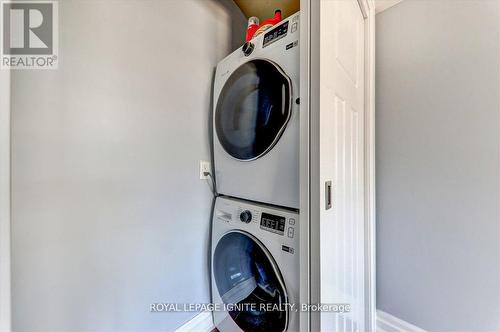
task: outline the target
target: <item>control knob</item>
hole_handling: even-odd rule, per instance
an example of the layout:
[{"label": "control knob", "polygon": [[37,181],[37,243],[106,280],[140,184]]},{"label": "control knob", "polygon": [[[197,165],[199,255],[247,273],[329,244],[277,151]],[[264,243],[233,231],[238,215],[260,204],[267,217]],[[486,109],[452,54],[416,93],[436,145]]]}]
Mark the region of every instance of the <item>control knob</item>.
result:
[{"label": "control knob", "polygon": [[243,222],[248,223],[252,220],[252,215],[250,211],[248,210],[244,210],[246,211],[241,212],[240,216],[240,220]]},{"label": "control knob", "polygon": [[249,56],[253,51],[255,46],[254,44],[250,42],[246,42],[243,46],[242,48],[242,52],[243,52],[245,56]]}]

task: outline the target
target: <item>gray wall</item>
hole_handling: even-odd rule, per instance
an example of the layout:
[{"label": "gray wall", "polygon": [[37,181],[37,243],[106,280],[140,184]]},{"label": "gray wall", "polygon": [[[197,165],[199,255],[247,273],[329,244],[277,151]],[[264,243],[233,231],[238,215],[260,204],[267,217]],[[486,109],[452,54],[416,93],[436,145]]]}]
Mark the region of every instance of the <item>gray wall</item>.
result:
[{"label": "gray wall", "polygon": [[230,1],[187,0],[80,1],[60,1],[60,65],[57,71],[15,71],[12,78],[12,225],[13,331],[169,331],[189,320],[195,313],[149,313],[149,304],[153,302],[209,302],[208,258],[209,218],[212,196],[206,181],[199,180],[199,159],[209,159],[208,126],[213,68],[242,38],[245,26],[244,17]]},{"label": "gray wall", "polygon": [[377,103],[377,230],[378,308],[429,331],[500,331],[500,24],[500,1],[411,1],[407,0],[377,15]]},{"label": "gray wall", "polygon": [[0,70],[0,331],[8,331],[10,328],[10,228],[10,71],[6,70]]}]

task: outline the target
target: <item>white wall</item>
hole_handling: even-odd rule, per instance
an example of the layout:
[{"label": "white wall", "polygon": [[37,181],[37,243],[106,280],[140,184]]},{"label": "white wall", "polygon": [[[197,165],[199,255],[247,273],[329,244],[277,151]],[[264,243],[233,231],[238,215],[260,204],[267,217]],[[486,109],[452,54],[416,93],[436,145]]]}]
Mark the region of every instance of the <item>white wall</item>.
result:
[{"label": "white wall", "polygon": [[430,331],[500,331],[500,37],[500,1],[413,1],[407,0],[377,15],[377,83],[376,107],[377,137],[377,304],[379,309]]},{"label": "white wall", "polygon": [[79,1],[60,0],[60,63],[57,71],[15,71],[12,78],[12,197],[13,331],[172,331],[196,313],[149,313],[149,304],[153,302],[209,302],[208,260],[209,220],[212,195],[206,182],[199,180],[199,159],[209,159],[208,126],[213,68],[232,49],[233,39],[242,40],[245,25],[243,16],[230,1],[185,0]]}]

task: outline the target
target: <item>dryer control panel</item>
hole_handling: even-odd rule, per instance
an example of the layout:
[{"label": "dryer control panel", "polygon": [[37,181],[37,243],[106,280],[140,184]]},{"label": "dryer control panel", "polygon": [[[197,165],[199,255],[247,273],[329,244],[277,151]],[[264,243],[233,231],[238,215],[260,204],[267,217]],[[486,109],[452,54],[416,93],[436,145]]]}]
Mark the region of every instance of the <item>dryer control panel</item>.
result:
[{"label": "dryer control panel", "polygon": [[280,39],[287,35],[288,31],[289,22],[287,21],[278,26],[278,27],[274,28],[270,31],[266,33],[265,34],[263,40],[263,48],[267,46],[275,41]]}]

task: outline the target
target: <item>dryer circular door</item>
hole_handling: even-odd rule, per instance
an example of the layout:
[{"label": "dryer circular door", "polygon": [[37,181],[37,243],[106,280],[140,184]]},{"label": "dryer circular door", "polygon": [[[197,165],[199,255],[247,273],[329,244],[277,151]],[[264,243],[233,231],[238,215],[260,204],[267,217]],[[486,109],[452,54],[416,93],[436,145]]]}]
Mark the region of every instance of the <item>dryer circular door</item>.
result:
[{"label": "dryer circular door", "polygon": [[[288,306],[284,305],[289,301],[283,280],[276,264],[268,251],[256,238],[249,234],[241,231],[232,231],[225,234],[218,242],[213,255],[213,273],[218,292],[224,304],[236,305],[231,309],[228,305],[228,313],[236,324],[244,331],[285,331],[288,324]],[[268,310],[264,308],[281,308],[284,310]]]},{"label": "dryer circular door", "polygon": [[267,153],[277,142],[285,129],[291,115],[291,80],[278,65],[268,60],[256,59],[245,63],[232,73],[221,90],[217,103],[215,113],[215,127],[217,136],[221,145],[228,154],[239,160],[247,161],[256,159]]}]

